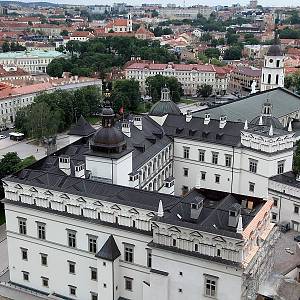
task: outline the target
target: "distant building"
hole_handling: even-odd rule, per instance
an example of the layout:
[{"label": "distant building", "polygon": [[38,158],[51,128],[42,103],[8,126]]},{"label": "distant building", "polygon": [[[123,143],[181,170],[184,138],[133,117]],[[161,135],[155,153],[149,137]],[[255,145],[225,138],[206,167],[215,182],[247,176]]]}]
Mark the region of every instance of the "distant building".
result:
[{"label": "distant building", "polygon": [[229,88],[231,91],[248,92],[248,94],[251,90],[251,86],[254,80],[257,84],[257,90],[258,90],[260,86],[261,76],[261,69],[259,69],[252,67],[241,66],[237,66],[232,70],[230,74]]},{"label": "distant building", "polygon": [[126,79],[134,79],[139,81],[141,90],[144,95],[146,92],[146,78],[157,75],[170,76],[177,78],[182,85],[185,95],[195,95],[199,86],[206,84],[211,85],[215,94],[222,94],[226,92],[229,79],[227,72],[224,68],[216,67],[212,65],[184,64],[175,64],[171,63],[167,64],[145,63],[137,61],[128,65],[125,69]]},{"label": "distant building", "polygon": [[70,36],[70,39],[68,40],[72,41],[72,40],[76,41],[85,42],[89,40],[90,39],[96,37],[91,32],[87,31],[77,31],[73,32]]},{"label": "distant building", "polygon": [[53,59],[66,56],[63,53],[56,51],[32,50],[34,51],[24,51],[12,52],[0,53],[0,64],[5,65],[3,66],[10,65],[14,65],[28,72],[33,73],[45,73],[48,65]]},{"label": "distant building", "polygon": [[188,7],[176,7],[172,6],[168,7],[163,7],[159,9],[160,16],[161,18],[172,19],[180,19],[178,20],[185,19],[196,19],[198,15],[202,15],[206,18],[208,18],[214,10],[213,7],[206,6],[200,5],[196,5],[198,6]]},{"label": "distant building", "polygon": [[147,29],[146,29],[144,25],[141,25],[139,29],[135,32],[135,36],[136,38],[145,40],[148,39],[153,39],[155,37],[153,33]]},{"label": "distant building", "polygon": [[103,14],[111,12],[112,8],[111,6],[107,5],[95,5],[93,6],[89,6],[88,9],[91,14]]},{"label": "distant building", "polygon": [[105,33],[113,32],[120,33],[125,33],[123,32],[129,33],[127,32],[132,32],[132,23],[131,14],[128,14],[127,18],[120,18],[111,20],[105,27]]}]

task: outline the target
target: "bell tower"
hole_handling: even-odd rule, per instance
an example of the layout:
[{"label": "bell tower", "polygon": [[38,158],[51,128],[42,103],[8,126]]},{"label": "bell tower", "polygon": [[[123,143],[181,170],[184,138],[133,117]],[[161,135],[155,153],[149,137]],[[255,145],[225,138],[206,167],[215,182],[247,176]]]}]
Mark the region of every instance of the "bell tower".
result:
[{"label": "bell tower", "polygon": [[274,43],[269,49],[264,59],[264,65],[262,69],[262,74],[260,91],[264,91],[272,89],[279,87],[284,87],[284,55],[281,48],[278,34],[277,25],[275,29],[275,34]]}]

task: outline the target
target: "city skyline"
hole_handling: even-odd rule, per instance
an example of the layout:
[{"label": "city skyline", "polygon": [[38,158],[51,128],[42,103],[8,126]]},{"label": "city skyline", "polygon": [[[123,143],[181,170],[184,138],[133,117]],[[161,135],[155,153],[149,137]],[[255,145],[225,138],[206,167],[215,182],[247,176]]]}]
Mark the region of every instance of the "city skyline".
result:
[{"label": "city skyline", "polygon": [[[231,5],[236,3],[240,3],[241,5],[245,5],[249,4],[249,0],[243,0],[239,1],[231,0],[204,0],[200,1],[190,0],[175,1],[161,0],[154,1],[148,0],[141,1],[137,0],[133,0],[129,1],[114,1],[117,2],[125,2],[129,5],[138,5],[144,3],[149,3],[147,4],[155,3],[165,5],[171,3],[182,6],[186,5],[187,6],[200,4],[198,5],[208,5],[212,6],[221,5]],[[96,0],[78,0],[75,4],[88,5],[103,5],[105,4],[110,5],[113,3],[108,0],[101,1],[101,3]],[[283,3],[277,0],[262,0],[258,1],[258,5],[269,6],[282,6]],[[56,1],[58,0],[52,1],[51,0],[47,2],[59,4],[74,4],[74,1],[70,0],[62,0]],[[296,4],[298,0],[289,0],[284,3],[287,6],[299,6],[300,3]],[[25,0],[24,2],[41,2],[38,0]]]}]

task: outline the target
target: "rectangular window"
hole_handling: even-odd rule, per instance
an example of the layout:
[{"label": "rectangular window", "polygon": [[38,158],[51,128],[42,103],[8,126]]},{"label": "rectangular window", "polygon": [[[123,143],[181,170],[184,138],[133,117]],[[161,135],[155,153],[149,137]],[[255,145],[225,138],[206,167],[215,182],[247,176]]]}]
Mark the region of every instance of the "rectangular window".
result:
[{"label": "rectangular window", "polygon": [[215,175],[215,183],[220,183],[220,175],[216,174]]},{"label": "rectangular window", "polygon": [[204,162],[205,160],[205,151],[203,150],[199,150],[199,160],[200,162]]},{"label": "rectangular window", "polygon": [[249,190],[250,192],[254,192],[255,188],[255,183],[251,182],[249,182]]},{"label": "rectangular window", "polygon": [[183,171],[183,176],[188,177],[189,169],[188,168],[184,168]]},{"label": "rectangular window", "polygon": [[227,167],[231,167],[232,163],[232,156],[230,155],[225,155],[225,166]]},{"label": "rectangular window", "polygon": [[277,214],[276,213],[272,213],[272,221],[277,221]]},{"label": "rectangular window", "polygon": [[23,276],[23,280],[25,281],[29,281],[29,272],[23,271],[22,270]]},{"label": "rectangular window", "polygon": [[210,276],[206,276],[205,279],[205,296],[214,297],[216,297],[217,279],[216,277]]},{"label": "rectangular window", "polygon": [[257,160],[249,159],[249,171],[252,173],[257,173],[257,166],[258,162]]},{"label": "rectangular window", "polygon": [[27,223],[26,219],[20,218],[19,219],[19,233],[25,235],[27,234],[27,226],[26,221]]},{"label": "rectangular window", "polygon": [[124,247],[124,260],[127,262],[133,263],[134,259],[134,247],[133,245],[125,244]]},{"label": "rectangular window", "polygon": [[28,249],[22,248],[21,249],[22,260],[26,260],[27,262],[28,258]]},{"label": "rectangular window", "polygon": [[296,206],[295,204],[294,209],[294,213],[299,214],[299,206]]},{"label": "rectangular window", "polygon": [[212,164],[218,164],[218,155],[220,155],[216,152],[212,152]]},{"label": "rectangular window", "polygon": [[37,222],[37,226],[38,238],[41,239],[45,240],[46,238],[46,230],[45,228],[46,224],[45,223],[41,223]]},{"label": "rectangular window", "polygon": [[94,253],[98,252],[97,251],[97,237],[93,236],[90,236],[89,234],[88,238],[88,242],[89,252]]},{"label": "rectangular window", "polygon": [[72,296],[76,296],[76,289],[78,289],[74,286],[70,286],[69,284],[69,294]]},{"label": "rectangular window", "polygon": [[132,282],[133,284],[133,279],[131,278],[125,277],[125,290],[130,291],[132,291],[132,286],[133,286]]},{"label": "rectangular window", "polygon": [[72,230],[67,230],[68,238],[68,246],[74,248],[76,248],[76,232]]},{"label": "rectangular window", "polygon": [[48,255],[46,254],[41,254],[41,265],[43,266],[47,266],[47,261]]},{"label": "rectangular window", "polygon": [[92,268],[90,268],[91,272],[91,280],[97,281],[97,268],[90,267]]},{"label": "rectangular window", "polygon": [[188,159],[189,159],[190,148],[188,147],[183,147],[183,158]]},{"label": "rectangular window", "polygon": [[45,277],[41,277],[42,281],[42,285],[43,287],[47,287],[48,289],[49,285],[49,279]]},{"label": "rectangular window", "polygon": [[279,161],[277,167],[277,174],[281,174],[284,173],[284,169],[285,161]]},{"label": "rectangular window", "polygon": [[96,293],[91,292],[91,300],[98,300],[98,294]]},{"label": "rectangular window", "polygon": [[201,172],[201,180],[205,180],[206,178],[206,172]]},{"label": "rectangular window", "polygon": [[276,207],[278,206],[278,198],[273,197],[273,206]]},{"label": "rectangular window", "polygon": [[147,249],[147,267],[151,268],[152,266],[152,250],[151,249]]},{"label": "rectangular window", "polygon": [[68,261],[69,267],[69,273],[71,274],[75,274],[75,267],[76,263],[71,261]]}]

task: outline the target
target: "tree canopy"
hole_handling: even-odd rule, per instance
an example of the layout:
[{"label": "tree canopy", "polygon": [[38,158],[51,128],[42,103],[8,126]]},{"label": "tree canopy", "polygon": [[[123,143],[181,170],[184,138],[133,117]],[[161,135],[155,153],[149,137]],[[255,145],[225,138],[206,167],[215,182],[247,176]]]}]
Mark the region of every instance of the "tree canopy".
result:
[{"label": "tree canopy", "polygon": [[197,94],[203,96],[201,97],[205,98],[209,97],[212,93],[213,89],[211,85],[205,84],[204,84],[200,86],[197,91]]},{"label": "tree canopy", "polygon": [[66,91],[58,90],[51,93],[43,93],[39,95],[34,99],[34,103],[17,111],[15,124],[18,129],[28,136],[39,139],[56,135],[56,133],[68,129],[73,122],[81,115],[85,117],[90,117],[99,111],[99,107],[101,103],[101,97],[99,88],[95,86],[90,86],[72,91]]},{"label": "tree canopy", "polygon": [[166,63],[171,61],[178,62],[177,56],[173,54],[165,47],[160,45],[159,41],[142,40],[131,37],[110,37],[106,38],[96,38],[85,42],[73,41],[69,41],[66,46],[66,50],[71,54],[71,58],[61,58],[52,60],[47,68],[47,72],[50,76],[61,77],[63,72],[67,71],[72,73],[72,75],[89,76],[95,73],[97,73],[103,78],[105,74],[110,71],[112,67],[121,67],[133,57],[140,57],[141,59],[154,61],[162,63]]},{"label": "tree canopy", "polygon": [[168,77],[160,75],[155,75],[157,76],[148,77],[146,80],[147,91],[150,96],[152,97],[152,101],[155,102],[161,99],[161,91],[163,87],[167,86],[170,90],[171,96],[173,101],[175,102],[179,102],[182,95],[183,95],[183,91],[181,83],[174,77]]}]

